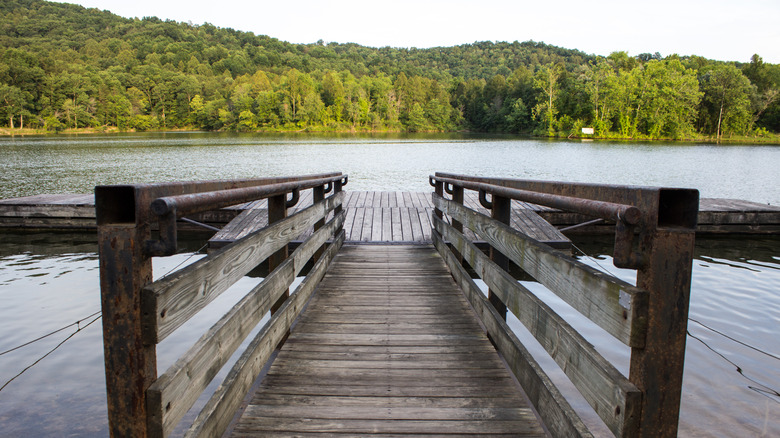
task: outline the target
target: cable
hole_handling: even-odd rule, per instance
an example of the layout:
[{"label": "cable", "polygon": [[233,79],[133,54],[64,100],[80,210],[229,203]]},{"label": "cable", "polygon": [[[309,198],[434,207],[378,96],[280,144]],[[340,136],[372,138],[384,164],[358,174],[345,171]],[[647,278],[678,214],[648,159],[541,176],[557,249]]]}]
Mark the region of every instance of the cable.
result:
[{"label": "cable", "polygon": [[588,254],[578,247],[572,242],[571,244],[573,248],[574,248],[579,251],[582,255],[588,258],[592,261],[604,272],[608,274],[613,277],[618,278],[618,277],[606,268],[599,263],[598,264],[598,260]]},{"label": "cable", "polygon": [[780,392],[757,381],[745,375],[741,367],[713,348],[701,339],[691,334],[688,330],[687,335],[697,340],[710,350],[719,356],[724,360],[736,368],[736,371],[746,379],[759,386],[756,387],[748,385],[748,388],[780,404],[780,399],[773,398],[776,397],[780,398]]},{"label": "cable", "polygon": [[711,327],[693,318],[689,318],[689,320],[694,322],[713,332],[714,332],[732,341],[749,348],[755,351],[763,354],[772,358],[776,360],[780,360],[780,357],[768,352],[762,350],[758,348],[739,340],[734,338]]},{"label": "cable", "polygon": [[197,254],[198,254],[203,250],[209,245],[208,242],[196,251],[194,252],[187,258],[176,266],[160,277],[160,279],[164,278],[171,274],[171,273],[175,271]]},{"label": "cable", "polygon": [[82,327],[80,325],[77,330],[62,341],[47,353],[25,368],[20,372],[9,380],[0,388],[0,392],[4,389],[14,380],[20,376],[25,372],[37,364],[45,358],[56,350],[66,342],[74,336],[81,331],[85,329],[98,320],[103,316],[99,315],[91,321]]},{"label": "cable", "polygon": [[0,356],[4,355],[11,352],[41,340],[53,335],[73,326],[78,326],[81,322],[93,317],[101,313],[101,311],[98,311],[81,319],[73,323],[56,330],[25,343],[18,346],[2,352],[0,352]]}]

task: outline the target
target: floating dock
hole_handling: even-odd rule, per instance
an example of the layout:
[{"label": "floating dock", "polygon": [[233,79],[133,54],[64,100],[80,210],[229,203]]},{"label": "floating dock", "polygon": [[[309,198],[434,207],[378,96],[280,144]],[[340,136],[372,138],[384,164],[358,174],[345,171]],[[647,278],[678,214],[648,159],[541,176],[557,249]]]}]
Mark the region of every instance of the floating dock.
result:
[{"label": "floating dock", "polygon": [[[430,213],[434,210],[429,192],[348,191],[345,206],[348,212],[345,227],[348,242],[410,242],[431,243]],[[96,230],[94,195],[85,194],[43,194],[34,196],[0,200],[0,228],[52,229],[57,230]],[[780,234],[780,207],[741,200],[710,198],[701,198],[699,205],[697,234]],[[512,204],[512,225],[528,230],[530,235],[555,247],[566,248],[568,240],[563,234],[584,233],[612,233],[614,225],[605,223],[583,225],[594,219],[584,215],[514,200]],[[218,247],[267,224],[267,199],[193,215],[194,220],[214,226],[221,230],[211,239],[212,248]],[[467,192],[463,202],[476,210],[488,215],[488,210],[479,205],[476,192]],[[312,204],[312,194],[307,192],[296,207],[290,209],[291,213]]]}]

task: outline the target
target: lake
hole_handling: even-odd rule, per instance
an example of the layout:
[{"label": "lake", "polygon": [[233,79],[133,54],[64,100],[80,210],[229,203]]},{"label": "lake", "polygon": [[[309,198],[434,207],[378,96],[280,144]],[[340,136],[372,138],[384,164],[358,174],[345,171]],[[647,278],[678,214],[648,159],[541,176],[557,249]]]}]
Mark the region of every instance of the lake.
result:
[{"label": "lake", "polygon": [[[702,197],[738,198],[780,206],[780,148],[771,146],[559,141],[471,135],[270,135],[203,133],[134,134],[0,138],[0,198],[47,193],[89,193],[98,184],[275,176],[340,171],[350,174],[347,190],[431,191],[426,177],[435,171],[535,179],[699,188]],[[96,242],[93,233],[39,233],[0,231],[0,387],[78,330],[82,330],[0,391],[0,436],[107,436],[100,321],[89,316],[100,310]],[[689,332],[688,342],[682,401],[680,436],[780,436],[780,395],[780,345],[777,326],[780,319],[780,237],[698,238],[693,270]],[[258,279],[244,278],[205,313],[159,346],[158,368],[161,372]],[[634,283],[635,274],[612,266],[610,242],[585,237],[575,240],[583,262]],[[153,260],[156,277],[201,256],[197,252],[209,235],[191,235],[183,244],[184,254]],[[583,334],[626,373],[629,352],[584,325]],[[5,353],[9,349],[71,324],[68,328],[33,344]],[[593,423],[581,401],[573,396],[572,403]],[[711,329],[756,348],[745,347]],[[565,381],[553,366],[552,378]]]}]

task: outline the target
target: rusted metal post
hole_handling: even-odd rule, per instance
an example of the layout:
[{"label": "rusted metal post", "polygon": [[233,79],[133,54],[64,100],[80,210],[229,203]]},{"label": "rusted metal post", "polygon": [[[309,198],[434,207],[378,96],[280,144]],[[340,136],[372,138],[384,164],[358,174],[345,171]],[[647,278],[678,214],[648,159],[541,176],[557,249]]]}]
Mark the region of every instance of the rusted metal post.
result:
[{"label": "rusted metal post", "polygon": [[[492,202],[491,217],[500,222],[509,225],[511,217],[511,199],[505,197],[493,195]],[[501,268],[509,273],[509,259],[499,251],[491,246],[490,249],[490,258]],[[505,304],[495,295],[492,290],[489,290],[488,299],[505,321],[506,320],[507,308]]]},{"label": "rusted metal post", "polygon": [[[268,197],[268,224],[270,225],[279,221],[287,217],[287,198],[286,194]],[[269,270],[269,274],[277,267],[288,257],[288,247],[286,244],[284,247],[272,255],[268,258]],[[289,289],[280,296],[277,301],[271,308],[271,314],[275,313],[289,297]]]},{"label": "rusted metal post", "polygon": [[148,205],[144,207],[141,201],[145,198],[139,189],[130,186],[100,187],[96,189],[96,211],[97,215],[101,297],[109,431],[112,437],[147,437],[146,410],[146,390],[157,378],[155,346],[143,344],[141,321],[141,288],[152,280],[152,269],[151,258],[144,253],[144,243],[151,238],[150,225],[144,216],[148,211]]},{"label": "rusted metal post", "polygon": [[677,437],[686,338],[695,229],[659,229],[648,239],[648,243],[642,251],[644,266],[638,270],[637,286],[650,292],[650,300],[647,335],[645,348],[632,348],[629,379],[644,392],[639,437]]}]

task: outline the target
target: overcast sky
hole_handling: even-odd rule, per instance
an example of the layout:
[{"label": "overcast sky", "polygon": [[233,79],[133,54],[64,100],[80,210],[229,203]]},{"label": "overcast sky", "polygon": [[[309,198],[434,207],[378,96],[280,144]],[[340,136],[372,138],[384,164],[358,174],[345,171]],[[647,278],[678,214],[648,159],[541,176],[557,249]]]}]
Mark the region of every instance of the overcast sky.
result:
[{"label": "overcast sky", "polygon": [[154,16],[198,25],[207,22],[217,26],[252,32],[295,43],[312,43],[318,41],[345,43],[352,42],[367,46],[418,47],[450,46],[479,41],[538,41],[591,54],[606,55],[615,51],[626,51],[633,56],[644,53],[699,55],[710,59],[747,62],[757,52],[766,62],[780,63],[780,0],[594,0],[590,1],[574,0],[397,0],[378,2],[367,0],[258,0],[68,0],[67,2],[107,10],[125,17]]}]

